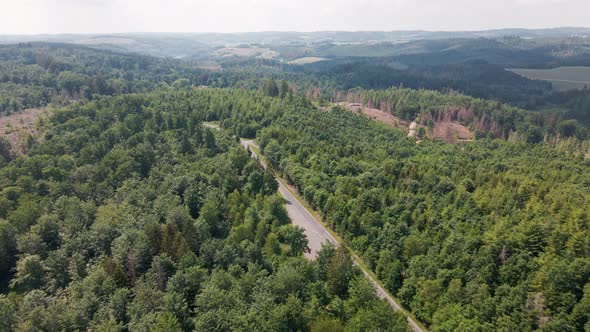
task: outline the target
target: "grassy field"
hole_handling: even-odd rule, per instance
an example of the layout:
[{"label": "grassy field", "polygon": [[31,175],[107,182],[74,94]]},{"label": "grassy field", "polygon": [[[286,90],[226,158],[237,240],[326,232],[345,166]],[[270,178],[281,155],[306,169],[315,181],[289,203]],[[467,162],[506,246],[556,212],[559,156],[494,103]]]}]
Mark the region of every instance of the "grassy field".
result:
[{"label": "grassy field", "polygon": [[265,58],[269,59],[274,58],[279,55],[278,53],[268,48],[254,47],[227,47],[216,50],[214,53],[218,56],[225,57],[229,56],[248,57],[252,57]]},{"label": "grassy field", "polygon": [[289,64],[301,65],[313,63],[327,60],[329,59],[318,57],[303,57],[290,61],[289,60]]},{"label": "grassy field", "polygon": [[590,67],[557,67],[559,68],[547,69],[508,69],[511,71],[522,76],[532,79],[550,81],[553,85],[554,89],[559,90],[580,89],[585,87],[583,86],[590,86]]}]

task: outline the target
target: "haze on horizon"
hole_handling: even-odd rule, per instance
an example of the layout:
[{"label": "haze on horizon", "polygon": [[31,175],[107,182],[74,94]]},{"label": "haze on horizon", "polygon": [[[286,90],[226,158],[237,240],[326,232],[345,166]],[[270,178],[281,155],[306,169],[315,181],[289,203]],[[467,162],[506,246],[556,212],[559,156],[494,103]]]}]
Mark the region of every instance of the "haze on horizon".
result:
[{"label": "haze on horizon", "polygon": [[212,1],[190,0],[22,0],[18,1],[0,0],[0,34],[112,33],[125,32],[239,32],[262,31],[316,31],[335,30],[358,31],[425,30],[441,31],[462,30],[481,30],[503,28],[522,28],[579,27],[588,26],[588,14],[590,10],[590,0],[498,0],[494,1],[466,0],[302,0],[295,1],[277,0],[220,0]]}]

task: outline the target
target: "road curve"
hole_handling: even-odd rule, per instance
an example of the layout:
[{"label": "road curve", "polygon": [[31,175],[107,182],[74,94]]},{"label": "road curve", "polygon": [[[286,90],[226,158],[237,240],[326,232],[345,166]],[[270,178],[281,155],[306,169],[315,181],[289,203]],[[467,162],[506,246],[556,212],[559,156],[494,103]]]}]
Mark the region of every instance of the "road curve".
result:
[{"label": "road curve", "polygon": [[[313,260],[317,257],[317,253],[324,242],[329,241],[339,246],[339,243],[328,231],[319,220],[308,211],[288,188],[278,178],[279,191],[286,201],[286,206],[289,216],[294,224],[303,228],[308,239],[309,243],[310,252],[305,254],[306,259]],[[358,266],[374,287],[378,296],[384,299],[391,305],[394,310],[398,311],[402,310],[401,306],[386,292],[359,262],[357,257],[353,255],[353,263]],[[250,151],[253,158],[259,161],[263,168],[266,169],[267,165],[257,154],[251,147],[258,148],[254,140],[249,140],[241,139],[241,143],[243,147]],[[416,332],[425,332],[412,317],[407,317],[408,324]]]}]

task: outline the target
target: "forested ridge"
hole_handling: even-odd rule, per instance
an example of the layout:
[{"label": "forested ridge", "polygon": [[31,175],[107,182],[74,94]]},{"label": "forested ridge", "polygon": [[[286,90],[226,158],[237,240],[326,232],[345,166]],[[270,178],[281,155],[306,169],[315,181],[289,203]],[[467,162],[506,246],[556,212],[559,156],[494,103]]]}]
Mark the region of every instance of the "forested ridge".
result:
[{"label": "forested ridge", "polygon": [[[201,126],[203,120],[221,115],[228,108],[255,105],[262,112],[292,111],[305,105],[290,104],[255,93],[235,90],[203,90],[190,93],[139,95],[107,97],[57,110],[45,125],[45,141],[31,145],[28,155],[2,161],[0,169],[0,284],[0,331],[76,331],[89,329],[100,331],[327,331],[408,330],[404,317],[393,312],[387,303],[378,299],[371,285],[354,267],[345,247],[324,246],[316,262],[311,263],[302,258],[308,244],[302,230],[291,225],[273,177],[261,169],[230,135]],[[252,112],[251,119],[261,119]]]},{"label": "forested ridge", "polygon": [[508,103],[513,106],[541,112],[540,117],[557,117],[565,119],[575,119],[587,125],[590,118],[587,91],[550,92],[550,83],[530,80],[506,70],[501,66],[481,60],[471,60],[454,64],[411,67],[403,70],[395,67],[400,64],[393,58],[364,58],[340,59],[312,64],[307,66],[297,66],[266,59],[224,59],[221,63],[222,70],[213,71],[199,68],[197,62],[99,50],[77,45],[48,43],[24,43],[15,45],[0,45],[0,114],[10,114],[24,109],[43,106],[48,104],[65,105],[74,100],[84,99],[91,100],[94,96],[144,92],[169,88],[179,89],[194,86],[229,87],[256,89],[269,77],[288,81],[294,91],[315,100],[342,101],[342,96],[357,88],[370,89],[387,89],[393,87],[402,87],[440,91],[444,94],[460,92],[466,95]]},{"label": "forested ridge", "polygon": [[114,95],[128,93],[145,92],[170,85],[180,88],[191,84],[190,80],[194,80],[205,72],[187,64],[171,59],[158,58],[133,54],[127,54],[98,50],[74,45],[45,43],[27,43],[15,45],[0,45],[0,114],[9,114],[28,108],[43,106],[53,102],[59,105],[68,104],[71,100],[92,99],[94,95]]},{"label": "forested ridge", "polygon": [[527,106],[528,108],[542,111],[545,110],[556,112],[566,119],[574,119],[586,126],[590,126],[590,88],[587,87],[583,89],[556,92],[541,98],[533,98],[529,105]]}]

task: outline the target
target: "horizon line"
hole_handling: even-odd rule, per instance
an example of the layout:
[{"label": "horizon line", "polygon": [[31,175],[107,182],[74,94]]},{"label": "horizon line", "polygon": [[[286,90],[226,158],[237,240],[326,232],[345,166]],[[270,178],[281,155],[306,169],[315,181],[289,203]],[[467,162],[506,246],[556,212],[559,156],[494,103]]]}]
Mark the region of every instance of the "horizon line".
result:
[{"label": "horizon line", "polygon": [[212,34],[233,35],[244,34],[267,33],[298,33],[302,34],[325,33],[391,33],[400,32],[447,33],[476,33],[509,30],[521,30],[528,31],[551,30],[582,29],[590,30],[590,26],[586,27],[582,26],[555,26],[557,27],[535,28],[513,27],[466,30],[434,30],[412,29],[384,30],[319,30],[309,31],[287,30],[269,30],[247,31],[222,32],[208,31],[133,31],[111,32],[61,32],[53,33],[49,32],[33,33],[0,33],[0,36],[49,36],[72,35],[114,35],[137,34]]}]

